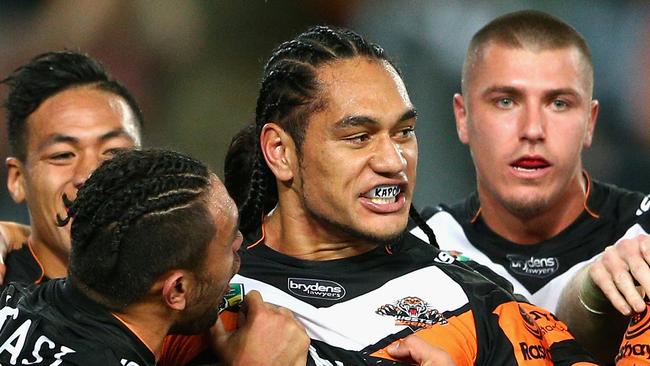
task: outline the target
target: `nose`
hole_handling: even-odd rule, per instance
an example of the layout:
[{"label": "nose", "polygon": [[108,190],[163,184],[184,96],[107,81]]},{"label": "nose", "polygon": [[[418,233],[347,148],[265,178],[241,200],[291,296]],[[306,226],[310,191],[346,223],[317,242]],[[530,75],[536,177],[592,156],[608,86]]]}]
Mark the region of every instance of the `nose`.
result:
[{"label": "nose", "polygon": [[377,145],[374,153],[370,160],[371,169],[378,173],[399,173],[404,171],[407,166],[407,161],[402,150],[401,144],[395,142],[388,135],[386,137],[377,142]]},{"label": "nose", "polygon": [[533,105],[529,104],[525,109],[521,119],[521,139],[535,142],[543,141],[545,138],[545,131],[546,123],[543,106]]},{"label": "nose", "polygon": [[100,164],[102,160],[97,154],[92,153],[80,154],[78,162],[75,168],[73,179],[73,184],[76,189],[79,189],[85,182],[91,174]]}]

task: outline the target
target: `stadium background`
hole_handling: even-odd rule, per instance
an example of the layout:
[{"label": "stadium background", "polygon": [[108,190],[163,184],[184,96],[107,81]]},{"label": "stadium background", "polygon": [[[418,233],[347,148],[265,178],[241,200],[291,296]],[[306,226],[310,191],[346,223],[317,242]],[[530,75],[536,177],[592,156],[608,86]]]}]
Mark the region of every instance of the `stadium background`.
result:
[{"label": "stadium background", "polygon": [[[467,44],[473,33],[492,18],[510,11],[529,8],[547,11],[569,22],[585,36],[592,50],[596,73],[595,96],[602,104],[593,147],[584,154],[585,164],[593,178],[612,182],[629,189],[650,191],[650,3],[643,1],[543,1],[313,0],[254,0],[190,1],[109,0],[85,1],[49,0],[0,0],[0,77],[4,77],[36,54],[65,48],[84,51],[97,58],[132,91],[142,106],[145,117],[144,142],[146,146],[165,147],[188,153],[207,162],[218,172],[222,172],[224,156],[231,136],[253,118],[258,84],[264,62],[276,45],[315,24],[332,24],[350,27],[383,46],[393,57],[402,71],[413,102],[420,113],[417,130],[420,149],[416,203],[419,207],[458,200],[474,187],[474,172],[467,148],[457,141],[451,106],[452,95],[459,90],[461,66]],[[0,220],[28,221],[25,209],[14,204],[6,191],[6,170],[0,168]],[[3,109],[0,113],[0,159],[4,162],[7,153],[6,128]],[[2,87],[0,97],[4,100],[7,89]]]}]

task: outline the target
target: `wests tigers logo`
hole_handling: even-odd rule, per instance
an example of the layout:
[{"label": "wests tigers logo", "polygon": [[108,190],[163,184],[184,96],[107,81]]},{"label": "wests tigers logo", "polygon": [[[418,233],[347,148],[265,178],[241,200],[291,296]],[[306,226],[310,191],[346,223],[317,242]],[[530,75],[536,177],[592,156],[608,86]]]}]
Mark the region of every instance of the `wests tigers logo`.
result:
[{"label": "wests tigers logo", "polygon": [[430,306],[428,303],[417,297],[411,296],[400,299],[391,304],[386,304],[379,307],[375,312],[380,315],[395,317],[396,321],[395,325],[404,325],[424,328],[428,328],[438,323],[443,325],[448,323],[447,319],[436,309]]}]

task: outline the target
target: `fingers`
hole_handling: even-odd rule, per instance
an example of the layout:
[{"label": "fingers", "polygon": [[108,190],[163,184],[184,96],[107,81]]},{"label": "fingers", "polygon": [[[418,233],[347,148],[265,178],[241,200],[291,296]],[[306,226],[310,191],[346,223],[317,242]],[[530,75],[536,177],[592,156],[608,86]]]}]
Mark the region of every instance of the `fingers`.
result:
[{"label": "fingers", "polygon": [[252,290],[247,293],[244,298],[243,303],[241,308],[243,313],[247,314],[248,313],[257,311],[264,306],[263,298],[259,292],[255,290]]},{"label": "fingers", "polygon": [[213,327],[212,334],[216,345],[226,363],[232,365],[276,365],[281,366],[306,364],[310,340],[304,328],[294,317],[292,312],[285,308],[264,302],[260,294],[256,291],[250,291],[245,297],[241,313],[245,312],[243,323],[239,321],[237,329],[229,333],[222,328],[218,323]]},{"label": "fingers", "polygon": [[213,349],[218,350],[216,351],[222,350],[226,347],[227,341],[230,334],[228,331],[226,331],[220,318],[217,318],[217,320],[213,326],[210,329],[211,338],[213,339],[214,345]]},{"label": "fingers", "polygon": [[387,348],[388,353],[393,357],[397,359],[407,360],[411,360],[421,366],[455,366],[455,363],[449,354],[443,350],[428,343],[415,335],[411,335],[394,343]]},{"label": "fingers", "polygon": [[[631,313],[631,309],[626,300],[619,291],[610,274],[604,266],[600,263],[593,263],[590,268],[589,273],[592,280],[600,289],[615,308],[624,315],[628,315]],[[588,306],[593,307],[590,302]]]},{"label": "fingers", "polygon": [[645,308],[645,302],[642,295],[637,288],[639,284],[645,293],[650,293],[650,248],[650,236],[643,235],[632,239],[622,240],[615,245],[606,248],[601,257],[590,266],[589,273],[593,282],[598,286],[616,309],[625,315],[629,315],[631,311],[642,312]]}]

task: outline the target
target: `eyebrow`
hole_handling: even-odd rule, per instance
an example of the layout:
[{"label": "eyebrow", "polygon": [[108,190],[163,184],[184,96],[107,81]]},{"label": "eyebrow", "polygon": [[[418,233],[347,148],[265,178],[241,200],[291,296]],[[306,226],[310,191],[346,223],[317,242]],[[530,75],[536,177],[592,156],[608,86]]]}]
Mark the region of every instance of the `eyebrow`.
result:
[{"label": "eyebrow", "polygon": [[[48,138],[43,142],[39,145],[38,150],[41,150],[46,147],[52,145],[59,143],[78,144],[80,140],[77,138],[72,136],[61,134],[54,134]],[[126,137],[130,139],[134,139],[123,129],[119,128],[110,131],[100,136],[98,139],[102,143],[115,138],[122,137]]]},{"label": "eyebrow", "polygon": [[[348,116],[344,117],[335,123],[334,128],[335,130],[358,126],[379,125],[379,121],[372,117],[363,115],[358,116]],[[411,108],[405,112],[398,118],[397,123],[413,119],[417,117],[417,111],[415,108]]]},{"label": "eyebrow", "polygon": [[[496,85],[488,88],[483,91],[482,95],[488,95],[492,93],[503,93],[512,95],[519,96],[523,95],[523,91],[518,88],[510,86],[500,86]],[[580,97],[578,91],[572,88],[558,88],[545,91],[544,94],[547,97],[562,95],[570,95]]]},{"label": "eyebrow", "polygon": [[501,93],[514,95],[519,96],[523,94],[521,90],[515,87],[509,86],[502,86],[496,85],[498,86],[493,86],[489,87],[482,92],[481,94],[485,96],[494,93]]}]

